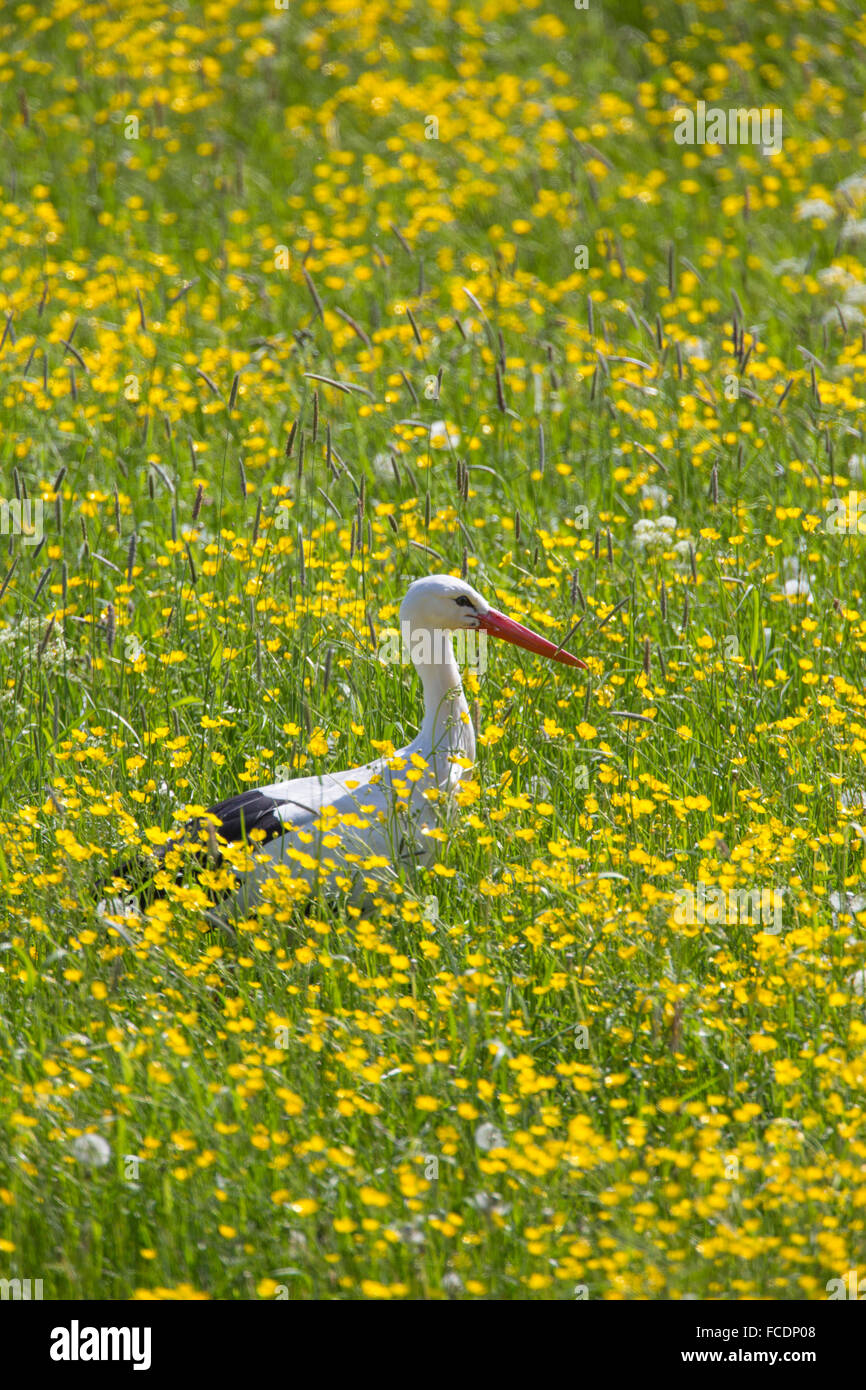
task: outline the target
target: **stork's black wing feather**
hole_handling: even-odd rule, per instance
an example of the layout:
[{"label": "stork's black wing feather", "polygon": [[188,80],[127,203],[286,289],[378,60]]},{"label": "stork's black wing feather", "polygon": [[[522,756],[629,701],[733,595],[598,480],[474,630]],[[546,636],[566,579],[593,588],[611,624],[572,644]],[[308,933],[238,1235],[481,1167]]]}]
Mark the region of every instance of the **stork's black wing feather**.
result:
[{"label": "stork's black wing feather", "polygon": [[[266,795],[259,788],[232,796],[208,808],[208,814],[220,820],[220,827],[214,827],[215,833],[231,843],[247,840],[253,830],[264,832],[263,843],[273,839],[284,833],[286,826],[274,813],[274,809],[283,803]],[[193,822],[191,829],[195,834],[202,822]]]},{"label": "stork's black wing feather", "polygon": [[[214,835],[232,843],[239,843],[250,839],[252,831],[263,832],[265,838],[256,837],[255,843],[261,845],[285,833],[286,827],[274,813],[274,809],[284,803],[255,789],[229,797],[208,808],[208,814],[219,820],[220,824],[215,826],[201,820],[192,820],[182,829],[186,841],[199,840],[202,828],[212,828]],[[141,882],[150,872],[141,861],[127,861],[113,870],[113,876],[125,878],[132,882]],[[155,853],[161,861],[176,842],[170,841]],[[145,897],[149,899],[159,895],[152,887]],[[220,863],[222,858],[217,849],[216,864]],[[208,851],[202,848],[202,859],[206,858]]]}]

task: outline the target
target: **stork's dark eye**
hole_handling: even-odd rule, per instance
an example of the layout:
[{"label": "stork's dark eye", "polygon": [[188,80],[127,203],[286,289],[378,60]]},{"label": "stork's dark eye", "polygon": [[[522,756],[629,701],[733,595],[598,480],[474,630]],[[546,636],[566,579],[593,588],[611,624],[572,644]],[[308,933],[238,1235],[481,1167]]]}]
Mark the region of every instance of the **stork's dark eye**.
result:
[{"label": "stork's dark eye", "polygon": [[474,605],[468,597],[464,596],[461,596],[455,599],[455,603],[459,606],[467,607],[475,611]]}]

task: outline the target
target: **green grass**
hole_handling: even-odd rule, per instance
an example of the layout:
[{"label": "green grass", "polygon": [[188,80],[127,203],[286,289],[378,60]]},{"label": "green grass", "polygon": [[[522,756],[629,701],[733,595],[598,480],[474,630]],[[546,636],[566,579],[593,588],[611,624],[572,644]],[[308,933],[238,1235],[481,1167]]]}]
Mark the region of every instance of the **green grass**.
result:
[{"label": "green grass", "polygon": [[[864,550],[854,497],[847,531],[829,530],[834,501],[859,488],[866,367],[862,246],[866,27],[842,5],[535,5],[170,5],[17,6],[0,24],[4,175],[0,257],[0,472],[2,499],[42,499],[41,536],[0,536],[0,1276],[43,1278],[46,1297],[816,1298],[865,1258],[864,788],[866,784]],[[279,886],[233,939],[204,930],[210,880],[188,881],[116,931],[96,911],[110,868],[170,829],[177,812],[280,777],[351,765],[412,738],[422,714],[413,672],[376,659],[410,579],[440,569],[464,574],[498,607],[559,641],[571,628],[589,674],[490,645],[488,672],[466,683],[481,734],[478,761],[433,869],[409,874],[367,908],[320,903],[304,918]],[[783,152],[676,145],[673,110],[697,104],[782,110]],[[740,921],[680,922],[677,894],[700,883],[729,892],[784,889],[781,933]]]}]

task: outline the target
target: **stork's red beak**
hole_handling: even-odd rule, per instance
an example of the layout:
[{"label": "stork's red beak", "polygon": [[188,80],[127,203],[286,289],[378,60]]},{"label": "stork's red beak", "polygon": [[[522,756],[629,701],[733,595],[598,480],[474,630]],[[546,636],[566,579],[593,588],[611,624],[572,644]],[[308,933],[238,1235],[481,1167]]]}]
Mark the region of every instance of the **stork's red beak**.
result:
[{"label": "stork's red beak", "polygon": [[495,610],[489,609],[485,614],[479,615],[478,628],[494,636],[499,637],[523,649],[558,661],[564,664],[587,669],[586,663],[515,621]]}]

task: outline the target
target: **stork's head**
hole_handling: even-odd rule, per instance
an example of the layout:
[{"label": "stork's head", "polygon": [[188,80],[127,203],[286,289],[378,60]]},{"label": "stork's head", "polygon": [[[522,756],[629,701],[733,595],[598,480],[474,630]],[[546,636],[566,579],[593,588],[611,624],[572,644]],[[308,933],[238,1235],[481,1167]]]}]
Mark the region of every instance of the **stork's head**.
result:
[{"label": "stork's head", "polygon": [[585,663],[554,644],[492,608],[478,591],[466,582],[448,575],[432,575],[416,580],[410,585],[400,609],[400,625],[407,624],[410,630],[451,631],[474,629],[503,639],[524,649],[571,666],[585,667]]}]

